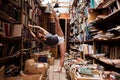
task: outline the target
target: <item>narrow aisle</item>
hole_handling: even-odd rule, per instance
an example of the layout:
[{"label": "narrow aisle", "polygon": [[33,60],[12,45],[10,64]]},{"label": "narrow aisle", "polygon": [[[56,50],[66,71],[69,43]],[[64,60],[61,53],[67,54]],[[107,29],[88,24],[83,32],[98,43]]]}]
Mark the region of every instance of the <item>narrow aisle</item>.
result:
[{"label": "narrow aisle", "polygon": [[61,73],[57,72],[54,72],[54,70],[58,69],[59,65],[59,59],[55,59],[54,61],[54,65],[50,66],[48,72],[48,77],[49,79],[47,80],[68,80],[66,77],[66,72],[64,68]]}]

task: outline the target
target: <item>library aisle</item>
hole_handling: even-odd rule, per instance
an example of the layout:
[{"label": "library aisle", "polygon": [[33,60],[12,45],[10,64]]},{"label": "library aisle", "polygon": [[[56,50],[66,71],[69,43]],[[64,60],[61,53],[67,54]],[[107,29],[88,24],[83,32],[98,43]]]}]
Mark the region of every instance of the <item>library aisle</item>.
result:
[{"label": "library aisle", "polygon": [[[120,0],[0,0],[0,80],[120,80]],[[60,72],[53,72],[59,68],[60,57],[64,63],[60,65],[65,67],[60,74]]]},{"label": "library aisle", "polygon": [[66,72],[64,68],[61,73],[57,72],[54,72],[54,70],[56,70],[59,66],[59,59],[55,59],[54,61],[54,65],[49,66],[48,73],[48,77],[49,79],[47,80],[68,80],[66,76]]}]

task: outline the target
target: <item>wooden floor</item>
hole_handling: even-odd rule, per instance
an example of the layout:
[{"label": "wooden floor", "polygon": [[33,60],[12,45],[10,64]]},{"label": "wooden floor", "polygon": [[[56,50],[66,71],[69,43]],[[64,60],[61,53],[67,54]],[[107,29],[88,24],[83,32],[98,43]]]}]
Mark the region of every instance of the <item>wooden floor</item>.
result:
[{"label": "wooden floor", "polygon": [[61,73],[57,72],[54,72],[54,70],[57,70],[59,66],[59,59],[55,59],[54,61],[54,65],[50,66],[48,70],[48,80],[68,80],[66,77],[66,73],[64,67]]}]

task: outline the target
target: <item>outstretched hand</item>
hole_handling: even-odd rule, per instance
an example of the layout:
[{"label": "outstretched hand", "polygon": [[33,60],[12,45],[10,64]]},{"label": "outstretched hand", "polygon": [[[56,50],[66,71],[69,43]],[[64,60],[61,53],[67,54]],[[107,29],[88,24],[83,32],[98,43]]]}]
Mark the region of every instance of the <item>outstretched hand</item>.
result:
[{"label": "outstretched hand", "polygon": [[31,29],[32,25],[28,24],[28,28]]},{"label": "outstretched hand", "polygon": [[28,27],[31,28],[33,26],[29,24],[28,23]]},{"label": "outstretched hand", "polygon": [[40,26],[36,26],[29,24],[28,23],[28,27],[31,28],[36,28],[40,29]]}]

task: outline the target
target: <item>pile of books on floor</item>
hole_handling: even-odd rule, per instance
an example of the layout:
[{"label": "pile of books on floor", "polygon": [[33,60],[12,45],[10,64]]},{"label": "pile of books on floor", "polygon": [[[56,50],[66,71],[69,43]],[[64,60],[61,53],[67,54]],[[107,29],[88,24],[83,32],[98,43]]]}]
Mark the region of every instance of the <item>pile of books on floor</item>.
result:
[{"label": "pile of books on floor", "polygon": [[66,70],[67,75],[67,79],[68,78],[72,80],[112,80],[110,79],[115,80],[119,80],[120,78],[120,74],[112,71],[104,71],[104,67],[98,64],[95,64],[91,61],[87,61],[80,59],[82,58],[76,58],[78,59],[71,58],[73,59],[69,59],[65,60],[64,66]]},{"label": "pile of books on floor", "polygon": [[[35,52],[35,55],[32,57],[28,59],[26,59],[23,65],[23,69],[21,70],[19,66],[17,66],[14,64],[6,66],[7,65],[0,67],[0,80],[46,80],[47,78],[49,65],[53,65],[54,63],[54,57],[51,57],[47,55],[43,56],[44,55],[37,55],[42,53],[40,53],[36,54]],[[45,51],[44,53],[46,53]]]},{"label": "pile of books on floor", "polygon": [[10,68],[12,68],[6,71],[5,67],[6,68],[5,66],[1,67],[0,72],[0,80],[45,80],[47,77],[47,70],[49,66],[48,67],[48,63],[41,63],[43,62],[39,63],[34,61],[34,59],[29,59],[25,61],[25,63],[24,70],[19,72],[18,72],[16,67],[12,65],[11,66]]}]

